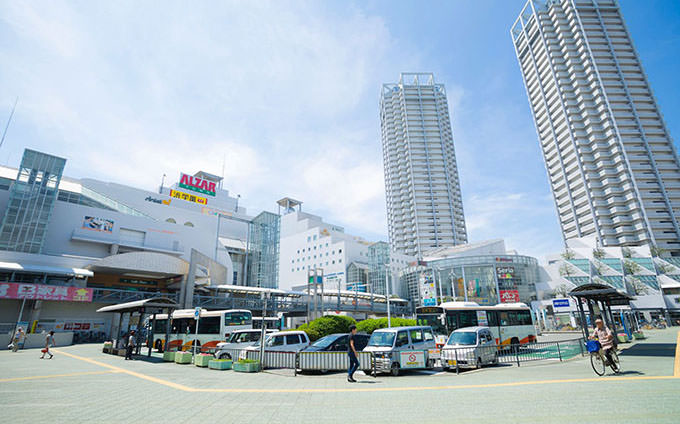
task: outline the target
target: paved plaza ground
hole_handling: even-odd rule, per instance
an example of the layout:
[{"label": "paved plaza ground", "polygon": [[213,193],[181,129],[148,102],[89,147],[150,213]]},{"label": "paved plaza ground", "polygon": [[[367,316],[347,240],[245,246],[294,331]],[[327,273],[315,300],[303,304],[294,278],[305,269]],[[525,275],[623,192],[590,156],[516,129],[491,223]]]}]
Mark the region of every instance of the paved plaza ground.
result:
[{"label": "paved plaza ground", "polygon": [[648,331],[648,340],[621,346],[622,375],[598,377],[594,374],[586,356],[563,362],[544,361],[518,366],[499,366],[461,373],[413,372],[397,377],[369,377],[359,373],[359,384],[347,384],[344,373],[294,376],[291,370],[277,370],[256,374],[243,374],[230,371],[214,371],[193,366],[140,360],[132,361],[101,353],[101,345],[81,345],[56,348],[54,360],[39,360],[40,350],[0,351],[0,422],[14,423],[145,422],[277,423],[435,423],[464,422],[483,419],[499,422],[559,422],[570,423],[611,422],[680,423],[680,358],[676,359],[676,343],[679,337],[677,328]]}]

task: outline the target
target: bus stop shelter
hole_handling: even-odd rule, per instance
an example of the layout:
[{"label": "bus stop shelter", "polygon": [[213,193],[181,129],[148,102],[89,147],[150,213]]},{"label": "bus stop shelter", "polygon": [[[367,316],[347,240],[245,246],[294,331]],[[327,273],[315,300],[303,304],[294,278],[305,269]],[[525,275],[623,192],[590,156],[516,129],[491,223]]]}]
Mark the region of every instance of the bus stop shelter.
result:
[{"label": "bus stop shelter", "polygon": [[595,311],[595,306],[599,307],[600,315],[606,324],[614,334],[614,340],[616,340],[617,329],[612,311],[610,306],[621,306],[629,305],[634,298],[625,292],[605,284],[593,283],[577,286],[568,295],[575,298],[581,319],[581,326],[586,340],[589,336],[589,332],[584,307],[585,303],[593,323],[595,319],[599,318]]},{"label": "bus stop shelter", "polygon": [[[153,330],[155,326],[156,315],[161,313],[171,315],[173,311],[179,308],[179,305],[171,299],[164,297],[155,297],[147,299],[123,303],[114,305],[106,306],[98,309],[97,312],[106,313],[119,313],[118,331],[120,335],[120,328],[122,324],[124,314],[128,313],[130,318],[135,314],[139,314],[139,321],[138,330],[144,321],[145,316],[149,315],[153,318],[147,333],[148,356],[150,356],[153,348]],[[166,326],[166,336],[165,340],[169,340],[170,325]],[[138,348],[137,352],[139,352],[139,336],[141,332],[138,331],[136,339]],[[130,333],[131,319],[128,320],[127,333]],[[114,340],[114,346],[118,346],[117,336]]]}]

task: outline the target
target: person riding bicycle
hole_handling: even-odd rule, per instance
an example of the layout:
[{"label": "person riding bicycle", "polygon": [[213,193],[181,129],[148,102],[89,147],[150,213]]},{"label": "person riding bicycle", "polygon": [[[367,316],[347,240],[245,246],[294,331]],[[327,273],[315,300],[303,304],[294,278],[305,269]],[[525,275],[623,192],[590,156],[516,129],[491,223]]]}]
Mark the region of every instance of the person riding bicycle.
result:
[{"label": "person riding bicycle", "polygon": [[613,362],[611,355],[611,351],[614,347],[614,338],[613,334],[609,328],[605,326],[603,320],[598,318],[595,322],[596,326],[590,339],[599,341],[603,352],[605,355],[608,364]]}]

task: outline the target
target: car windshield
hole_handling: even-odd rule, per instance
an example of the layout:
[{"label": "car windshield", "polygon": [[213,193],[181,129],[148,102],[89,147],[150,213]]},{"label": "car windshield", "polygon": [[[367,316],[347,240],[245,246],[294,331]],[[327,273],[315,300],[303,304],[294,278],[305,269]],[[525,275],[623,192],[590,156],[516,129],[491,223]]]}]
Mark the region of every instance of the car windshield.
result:
[{"label": "car windshield", "polygon": [[371,336],[369,341],[368,346],[392,346],[394,342],[395,336],[395,332],[374,332]]},{"label": "car windshield", "polygon": [[338,337],[337,335],[329,335],[319,339],[313,343],[312,342],[311,346],[319,348],[325,348],[331,345]]},{"label": "car windshield", "polygon": [[228,342],[232,343],[239,343],[254,342],[259,341],[260,336],[262,332],[251,332],[235,333]]},{"label": "car windshield", "polygon": [[476,332],[453,332],[448,340],[447,345],[476,345]]}]

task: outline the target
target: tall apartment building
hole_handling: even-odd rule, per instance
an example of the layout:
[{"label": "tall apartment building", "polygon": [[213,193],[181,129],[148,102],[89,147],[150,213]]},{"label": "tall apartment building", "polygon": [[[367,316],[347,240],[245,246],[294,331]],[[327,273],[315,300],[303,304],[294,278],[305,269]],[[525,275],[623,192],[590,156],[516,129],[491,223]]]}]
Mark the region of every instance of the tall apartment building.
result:
[{"label": "tall apartment building", "polygon": [[680,229],[677,216],[680,205],[680,163],[672,141],[619,8],[616,0],[529,0],[511,29],[511,33],[538,134],[564,238],[595,237],[600,246],[634,246],[648,244],[668,250],[674,255],[680,255]]},{"label": "tall apartment building", "polygon": [[430,249],[467,243],[467,238],[459,180],[447,100],[444,84],[435,83],[433,73],[402,73],[398,83],[383,84],[380,105],[382,140],[389,236],[392,249],[406,255],[421,257]]}]

